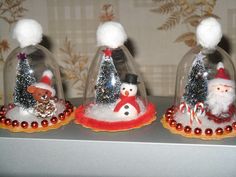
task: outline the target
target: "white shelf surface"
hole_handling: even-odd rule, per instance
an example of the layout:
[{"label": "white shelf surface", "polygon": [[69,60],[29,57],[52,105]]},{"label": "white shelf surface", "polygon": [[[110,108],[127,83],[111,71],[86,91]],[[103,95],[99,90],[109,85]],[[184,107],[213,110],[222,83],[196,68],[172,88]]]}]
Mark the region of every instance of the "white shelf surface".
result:
[{"label": "white shelf surface", "polygon": [[[73,122],[59,129],[47,132],[27,134],[25,133],[11,133],[6,130],[0,130],[0,176],[35,177],[47,176],[54,177],[86,176],[107,177],[153,177],[216,177],[236,177],[236,138],[232,138],[216,141],[207,141],[195,139],[188,139],[181,136],[172,134],[161,126],[160,119],[165,111],[172,103],[172,99],[167,97],[150,97],[150,101],[157,105],[157,120],[150,125],[134,130],[116,133],[94,132],[79,125],[74,124]],[[79,98],[69,100],[76,105],[82,102]]]}]

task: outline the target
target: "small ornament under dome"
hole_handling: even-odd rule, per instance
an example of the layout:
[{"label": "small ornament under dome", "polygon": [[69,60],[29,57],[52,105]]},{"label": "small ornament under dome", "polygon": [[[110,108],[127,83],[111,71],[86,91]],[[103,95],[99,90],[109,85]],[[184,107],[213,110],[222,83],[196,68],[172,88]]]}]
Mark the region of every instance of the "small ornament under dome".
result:
[{"label": "small ornament under dome", "polygon": [[9,55],[4,66],[4,106],[1,107],[0,112],[0,128],[8,129],[13,132],[25,132],[29,133],[36,132],[45,131],[58,128],[70,122],[73,118],[73,107],[71,103],[64,100],[64,96],[62,86],[59,68],[51,53],[45,48],[39,44],[42,39],[42,27],[37,21],[30,19],[22,19],[17,22],[13,32],[13,36],[19,42],[20,46],[12,51]]},{"label": "small ornament under dome", "polygon": [[95,131],[107,131],[112,132],[119,131],[123,131],[140,127],[149,124],[156,119],[155,113],[156,115],[155,107],[152,103],[148,102],[144,83],[141,76],[133,62],[133,58],[127,49],[123,44],[127,40],[127,36],[121,24],[112,21],[110,22],[106,22],[100,25],[97,30],[97,42],[99,47],[90,67],[84,93],[83,104],[76,109],[75,114],[75,122]]},{"label": "small ornament under dome", "polygon": [[173,133],[192,138],[198,138],[206,140],[219,139],[236,136],[236,119],[235,96],[235,70],[229,55],[224,50],[217,46],[221,39],[222,35],[221,27],[219,23],[215,18],[210,17],[201,21],[196,31],[196,35],[199,46],[192,49],[186,54],[178,65],[176,83],[175,100],[173,106],[167,110],[162,120],[163,125]]}]

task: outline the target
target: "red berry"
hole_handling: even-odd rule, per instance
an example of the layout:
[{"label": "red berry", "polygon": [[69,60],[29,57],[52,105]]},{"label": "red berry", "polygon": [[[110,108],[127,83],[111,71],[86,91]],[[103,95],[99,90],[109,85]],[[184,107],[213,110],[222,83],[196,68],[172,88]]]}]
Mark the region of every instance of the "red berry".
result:
[{"label": "red berry", "polygon": [[217,128],[215,131],[216,134],[218,135],[222,135],[224,131],[223,130],[222,128]]},{"label": "red berry", "polygon": [[236,122],[233,122],[232,125],[232,127],[235,131],[236,129]]},{"label": "red berry", "polygon": [[21,127],[25,129],[28,128],[28,122],[24,121],[22,122],[21,123]]},{"label": "red berry", "polygon": [[46,120],[45,120],[41,121],[42,128],[43,127],[47,127],[48,125],[48,121]]},{"label": "red berry", "polygon": [[10,126],[12,122],[11,119],[7,118],[6,120],[5,118],[5,125]]},{"label": "red berry", "polygon": [[224,128],[226,133],[231,133],[232,131],[232,126],[228,125]]},{"label": "red berry", "polygon": [[205,129],[205,134],[208,136],[212,136],[213,132],[214,131],[210,128],[206,128],[208,129]]},{"label": "red berry", "polygon": [[192,130],[193,129],[189,126],[185,126],[184,128],[184,132],[188,134],[190,134]]},{"label": "red berry", "polygon": [[52,117],[50,120],[52,124],[56,124],[58,121],[57,117]]},{"label": "red berry", "polygon": [[18,127],[19,126],[19,122],[17,120],[13,120],[12,123],[13,128],[14,127]]},{"label": "red berry", "polygon": [[172,127],[176,127],[177,122],[175,120],[171,120],[169,123],[170,126]]},{"label": "red berry", "polygon": [[195,127],[194,132],[196,135],[201,135],[202,131],[201,128],[196,128]]},{"label": "red berry", "polygon": [[60,113],[58,116],[58,119],[62,121],[65,120],[65,116],[64,113]]},{"label": "red berry", "polygon": [[0,123],[5,123],[6,117],[4,116],[0,118]]},{"label": "red berry", "polygon": [[31,127],[34,129],[38,128],[38,122],[34,121],[31,123]]},{"label": "red berry", "polygon": [[183,129],[183,125],[180,123],[179,122],[176,126],[176,128],[178,131],[182,131]]}]

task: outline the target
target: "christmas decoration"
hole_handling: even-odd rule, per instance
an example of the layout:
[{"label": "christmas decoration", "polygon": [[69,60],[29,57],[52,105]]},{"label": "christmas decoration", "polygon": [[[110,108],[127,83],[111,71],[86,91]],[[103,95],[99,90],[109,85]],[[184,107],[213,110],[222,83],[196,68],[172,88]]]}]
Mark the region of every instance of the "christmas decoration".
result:
[{"label": "christmas decoration", "polygon": [[177,71],[175,101],[173,106],[167,110],[162,120],[163,126],[168,129],[173,133],[187,137],[205,139],[203,140],[219,139],[236,136],[236,129],[233,128],[236,124],[235,92],[235,71],[229,56],[224,50],[216,46],[222,36],[222,34],[220,25],[215,18],[210,17],[203,20],[197,28],[197,40],[200,46],[194,48],[185,55],[179,65]]},{"label": "christmas decoration", "polygon": [[35,45],[41,42],[43,35],[43,31],[41,25],[36,21],[32,19],[21,19],[23,20],[19,20],[15,26],[15,27],[13,31],[13,38],[17,39],[17,40],[19,43],[21,48],[23,48],[31,45]]},{"label": "christmas decoration", "polygon": [[27,91],[32,94],[37,103],[34,108],[34,112],[37,117],[45,118],[49,118],[53,116],[55,113],[57,109],[54,100],[51,99],[51,97],[55,96],[55,90],[49,85],[51,85],[52,73],[50,70],[45,70],[47,71],[44,71],[43,75],[40,81],[40,83],[37,83],[32,85],[27,88]]},{"label": "christmas decoration", "polygon": [[33,107],[36,103],[36,101],[32,96],[31,94],[27,92],[27,87],[36,82],[33,71],[30,67],[27,57],[25,53],[20,53],[17,55],[19,62],[17,68],[16,85],[14,95],[14,104],[20,106],[25,109]]},{"label": "christmas decoration", "polygon": [[196,31],[197,42],[203,47],[207,49],[214,49],[220,41],[222,37],[222,31],[221,26],[218,21],[214,18],[213,17],[209,17],[201,22],[197,28]]},{"label": "christmas decoration", "polygon": [[137,75],[131,74],[126,74],[126,76],[124,82],[121,86],[121,90],[120,91],[121,93],[120,98],[117,103],[114,109],[114,112],[118,112],[120,118],[121,117],[126,118],[130,118],[135,117],[141,112],[139,104],[138,104],[136,99],[137,89]]},{"label": "christmas decoration", "polygon": [[183,96],[186,102],[190,107],[194,107],[197,103],[206,101],[205,100],[207,95],[207,73],[204,64],[204,60],[203,62],[204,55],[200,52],[196,57],[194,61],[189,75],[188,76],[188,81],[186,86],[185,87],[185,92]]},{"label": "christmas decoration", "polygon": [[[75,123],[80,124],[95,131],[109,131],[113,132],[118,131],[123,131],[140,127],[149,124],[156,119],[154,105],[147,101],[145,86],[139,73],[132,62],[132,56],[123,44],[126,40],[127,36],[121,24],[114,22],[105,22],[98,27],[97,34],[97,42],[99,46],[97,53],[90,67],[84,94],[84,99],[83,104],[76,109],[75,114],[76,119]],[[120,82],[124,80],[124,84]],[[140,83],[138,84],[138,79]]]},{"label": "christmas decoration", "polygon": [[107,49],[103,51],[104,53],[101,64],[100,69],[98,75],[97,83],[95,87],[96,95],[96,103],[104,103],[102,104],[112,103],[114,102],[118,99],[119,95],[121,82],[113,62],[113,60],[111,56],[112,52],[108,47]]},{"label": "christmas decoration", "polygon": [[[235,99],[235,83],[232,79],[231,81],[229,76],[225,71],[223,63],[219,62],[217,66],[217,73],[214,79],[210,80],[208,84],[208,93],[207,100],[208,108],[210,112],[208,114],[210,119],[212,119],[216,121],[216,122],[221,121],[229,121],[235,113],[235,107],[233,103]],[[215,120],[214,117],[219,117]],[[211,116],[214,115],[213,117]]]},{"label": "christmas decoration", "polygon": [[28,19],[23,19],[16,23],[14,30],[14,36],[21,45],[10,53],[4,65],[4,105],[0,109],[0,128],[6,129],[13,132],[26,132],[28,133],[46,131],[58,128],[69,123],[73,118],[73,107],[71,103],[63,99],[63,92],[59,68],[50,52],[42,46],[38,45],[42,38],[42,28],[40,24],[34,20]]}]

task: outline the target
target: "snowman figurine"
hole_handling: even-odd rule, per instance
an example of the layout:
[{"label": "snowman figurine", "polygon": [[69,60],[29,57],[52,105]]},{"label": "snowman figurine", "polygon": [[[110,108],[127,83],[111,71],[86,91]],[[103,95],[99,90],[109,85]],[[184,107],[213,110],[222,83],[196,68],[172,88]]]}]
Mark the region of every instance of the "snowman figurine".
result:
[{"label": "snowman figurine", "polygon": [[128,73],[128,74],[125,75],[125,79],[123,83],[121,85],[120,92],[120,96],[114,109],[114,112],[116,112],[118,117],[130,119],[138,117],[136,116],[141,112],[140,107],[136,99],[137,89],[137,83],[138,85],[137,78],[138,77],[137,75]]}]

